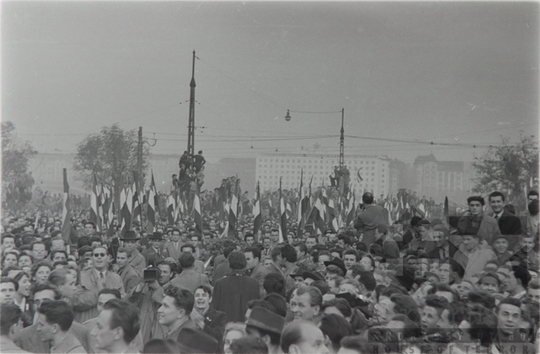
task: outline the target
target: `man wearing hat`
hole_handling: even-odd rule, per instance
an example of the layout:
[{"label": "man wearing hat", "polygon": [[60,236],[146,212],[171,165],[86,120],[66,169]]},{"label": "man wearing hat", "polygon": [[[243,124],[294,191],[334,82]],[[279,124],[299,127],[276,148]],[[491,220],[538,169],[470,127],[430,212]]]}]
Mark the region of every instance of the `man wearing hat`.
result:
[{"label": "man wearing hat", "polygon": [[141,253],[144,257],[147,265],[151,265],[155,267],[158,263],[164,260],[169,257],[168,251],[163,248],[163,237],[162,233],[158,232],[154,232],[149,238],[151,246],[147,249]]},{"label": "man wearing hat", "polygon": [[180,353],[185,354],[197,353],[198,354],[213,354],[219,352],[219,345],[217,340],[208,334],[201,330],[194,328],[186,327],[188,328],[182,328],[179,333],[176,341],[180,350]]},{"label": "man wearing hat", "polygon": [[124,242],[124,247],[128,250],[129,254],[129,264],[138,272],[141,277],[143,272],[146,267],[146,260],[144,256],[140,253],[137,247],[138,242],[139,238],[135,231],[126,231],[124,237],[120,240]]},{"label": "man wearing hat", "polygon": [[264,308],[260,307],[254,307],[246,321],[246,332],[250,335],[259,338],[267,344],[268,348],[268,353],[270,354],[279,353],[279,348],[281,333],[285,324],[285,318]]},{"label": "man wearing hat", "polygon": [[324,276],[317,272],[304,271],[302,274],[302,276],[304,280],[304,285],[306,286],[310,286],[313,282],[321,280],[324,281]]}]

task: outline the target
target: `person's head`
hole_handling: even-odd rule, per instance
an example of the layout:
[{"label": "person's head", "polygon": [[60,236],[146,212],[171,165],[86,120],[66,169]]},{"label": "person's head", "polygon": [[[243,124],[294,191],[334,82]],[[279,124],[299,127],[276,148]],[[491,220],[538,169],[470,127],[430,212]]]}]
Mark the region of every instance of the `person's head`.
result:
[{"label": "person's head", "polygon": [[173,242],[178,242],[180,239],[181,233],[179,229],[177,228],[175,228],[172,230],[171,239]]},{"label": "person's head", "polygon": [[9,252],[5,252],[3,257],[2,258],[2,268],[5,269],[5,268],[18,265],[18,261],[19,257],[18,253],[14,251],[7,251]]},{"label": "person's head", "polygon": [[92,249],[92,265],[94,269],[100,272],[105,271],[107,270],[108,266],[108,253],[106,248],[101,246],[99,246]]},{"label": "person's head", "polygon": [[272,305],[275,311],[275,313],[285,318],[287,315],[287,302],[285,298],[281,295],[277,293],[268,293],[262,300],[266,301]]},{"label": "person's head", "polygon": [[263,236],[263,245],[264,249],[269,249],[271,248],[272,240],[270,237],[265,236],[264,238]]},{"label": "person's head", "polygon": [[[147,354],[174,354],[180,352],[176,341],[171,339],[152,339],[145,343],[142,353]],[[172,175],[175,176],[177,175]]]},{"label": "person's head", "polygon": [[375,269],[375,262],[374,258],[370,255],[368,254],[366,254],[360,258],[360,263],[365,271],[373,272]]},{"label": "person's head", "polygon": [[495,191],[490,194],[488,198],[492,211],[497,214],[503,211],[505,203],[505,197],[503,193],[499,191]]},{"label": "person's head", "polygon": [[190,253],[195,254],[196,250],[194,245],[189,243],[187,244],[182,245],[181,250],[182,254],[184,252],[192,252]]},{"label": "person's head", "polygon": [[44,261],[42,261],[35,263],[32,267],[31,272],[34,283],[39,284],[46,282],[50,273],[51,273],[53,269],[49,263]]},{"label": "person's head", "polygon": [[194,296],[189,290],[170,285],[164,291],[165,296],[157,312],[158,316],[158,322],[163,326],[170,327],[186,318],[191,314],[194,304]]},{"label": "person's head", "polygon": [[368,205],[372,204],[374,202],[374,198],[372,193],[367,192],[362,195],[362,200],[363,204]]},{"label": "person's head", "polygon": [[67,261],[67,254],[65,250],[53,250],[52,252],[51,250],[50,257],[51,261],[53,264],[57,262],[63,261]]},{"label": "person's head", "polygon": [[2,303],[0,306],[0,311],[2,315],[0,317],[0,335],[14,339],[18,337],[18,335],[23,328],[23,323],[22,319],[23,315],[22,311],[19,306],[13,303]]},{"label": "person's head", "polygon": [[467,198],[467,203],[469,208],[469,212],[473,215],[480,215],[483,211],[483,206],[485,205],[485,201],[483,197],[479,196],[469,196],[471,197]]},{"label": "person's head", "polygon": [[117,250],[116,261],[116,262],[120,269],[122,269],[129,264],[129,255],[130,253],[127,248],[121,247]]},{"label": "person's head", "polygon": [[18,282],[12,278],[4,276],[0,278],[0,303],[2,304],[9,303],[13,303],[15,297],[18,290]]},{"label": "person's head", "polygon": [[522,315],[521,305],[521,301],[513,298],[504,298],[499,304],[496,309],[495,313],[497,316],[497,328],[502,332],[508,335],[513,334],[517,327],[519,323],[520,319]]},{"label": "person's head", "polygon": [[297,254],[295,248],[289,244],[285,244],[285,245],[281,247],[281,256],[282,260],[286,263],[293,263],[297,261]]},{"label": "person's head", "polygon": [[318,244],[318,240],[316,236],[308,236],[306,239],[305,243],[308,250],[311,249],[312,249],[312,247]]},{"label": "person's head", "polygon": [[359,261],[359,256],[357,251],[353,249],[348,249],[344,251],[343,256],[343,261],[347,270],[351,269],[351,267]]},{"label": "person's head", "polygon": [[38,284],[31,288],[31,294],[34,300],[33,303],[33,309],[36,313],[37,310],[43,301],[48,300],[60,300],[62,296],[61,294],[55,286],[47,282],[40,284]]},{"label": "person's head", "polygon": [[103,309],[96,319],[96,324],[91,333],[95,340],[95,344],[96,348],[108,352],[118,352],[119,348],[124,348],[132,342],[139,332],[140,324],[139,310],[133,305],[126,301],[118,299],[111,299],[103,304]]},{"label": "person's head", "polygon": [[424,333],[430,333],[436,330],[442,312],[450,307],[448,300],[446,298],[434,295],[428,295],[425,300],[425,304],[422,310],[421,321],[421,328]]},{"label": "person's head", "polygon": [[539,211],[539,200],[537,199],[535,199],[528,202],[527,209],[528,211],[531,216],[535,216],[538,215]]},{"label": "person's head", "polygon": [[189,252],[184,252],[180,255],[179,259],[179,263],[183,270],[184,269],[189,269],[193,268],[195,262],[195,258],[193,254]]},{"label": "person's head", "polygon": [[246,269],[250,270],[254,268],[260,263],[261,255],[261,250],[257,247],[248,247],[244,250],[244,254],[246,259]]},{"label": "person's head", "polygon": [[509,246],[509,243],[507,237],[503,235],[499,236],[497,236],[493,241],[493,248],[496,253],[500,255],[507,251]]},{"label": "person's head", "polygon": [[212,301],[212,290],[209,286],[205,285],[201,285],[195,290],[194,295],[194,305],[198,310],[203,312],[207,310],[210,306],[210,304]]},{"label": "person's head", "polygon": [[263,287],[267,294],[274,293],[284,296],[285,294],[285,288],[286,280],[282,275],[278,273],[273,272],[265,275],[263,282]]},{"label": "person's head", "polygon": [[85,222],[84,225],[84,230],[87,236],[95,232],[96,231],[96,227],[94,223],[92,222]]},{"label": "person's head", "polygon": [[64,301],[54,301],[46,300],[38,308],[37,328],[36,329],[42,341],[52,341],[55,337],[60,336],[68,331],[73,323],[74,315],[73,311],[69,305]]},{"label": "person's head", "polygon": [[497,274],[493,272],[490,272],[485,274],[481,277],[477,286],[480,290],[483,290],[489,293],[499,293],[501,284],[502,284]]},{"label": "person's head", "polygon": [[255,239],[253,234],[251,233],[246,233],[245,237],[244,235],[244,240],[247,246],[250,247],[255,243]]},{"label": "person's head", "polygon": [[244,254],[245,253],[243,253],[239,251],[233,251],[229,254],[228,258],[229,266],[232,270],[240,270],[245,268],[247,264],[246,258]]},{"label": "person's head", "polygon": [[322,304],[322,295],[319,289],[315,287],[307,287],[303,286],[296,289],[294,294],[290,302],[290,307],[291,311],[294,315],[294,319],[301,319],[309,321],[312,321],[315,317],[319,315]]},{"label": "person's head", "polygon": [[24,269],[25,268],[31,268],[34,263],[34,260],[32,256],[28,254],[23,253],[19,256],[18,265],[18,266]]},{"label": "person's head", "polygon": [[280,344],[283,353],[292,354],[325,354],[329,353],[329,349],[325,346],[325,338],[322,331],[313,323],[306,321],[294,321],[286,325],[282,333]]},{"label": "person's head", "polygon": [[347,300],[342,298],[335,298],[324,302],[321,310],[323,314],[337,314],[345,318],[350,319],[352,312],[351,306]]},{"label": "person's head", "polygon": [[463,243],[465,250],[470,251],[471,251],[477,247],[479,247],[478,246],[480,242],[480,236],[476,234],[472,235],[473,234],[466,234],[468,235],[463,235]]},{"label": "person's head", "polygon": [[539,199],[539,195],[538,191],[534,190],[530,190],[527,194],[527,199],[529,203],[535,200],[537,200]]},{"label": "person's head", "polygon": [[63,297],[68,298],[72,298],[75,293],[76,289],[76,285],[77,279],[75,275],[66,269],[61,268],[57,269],[50,273],[48,280],[51,284],[55,285],[62,295]]},{"label": "person's head", "polygon": [[121,295],[119,291],[120,290],[109,288],[105,288],[101,290],[100,290],[98,294],[98,301],[97,305],[98,313],[100,313],[103,309],[106,302],[113,299],[121,299]]},{"label": "person's head", "polygon": [[535,237],[536,236],[532,235],[525,234],[520,236],[520,240],[522,249],[527,253],[531,251],[535,246]]},{"label": "person's head", "polygon": [[44,260],[47,256],[47,251],[45,243],[44,243],[40,241],[36,241],[31,244],[31,249],[32,255],[36,261],[40,261]]},{"label": "person's head", "polygon": [[166,261],[161,261],[157,264],[158,272],[158,283],[162,286],[166,284],[170,281],[174,274],[174,270],[173,266],[170,262]]},{"label": "person's head", "polygon": [[497,332],[497,317],[489,310],[480,306],[476,306],[467,313],[458,325],[458,333],[454,337],[454,341],[458,343],[469,344],[478,341],[482,347],[486,347],[490,346]]},{"label": "person's head", "polygon": [[23,271],[19,271],[14,277],[13,275],[13,279],[18,282],[18,290],[17,290],[20,296],[24,297],[28,297],[30,294],[30,290],[32,283],[31,285],[30,277],[27,273]]},{"label": "person's head", "polygon": [[15,237],[14,235],[9,233],[5,233],[4,235],[3,233],[1,237],[2,241],[2,250],[5,250],[15,248],[16,244],[15,241]]},{"label": "person's head", "polygon": [[305,243],[304,242],[300,242],[294,245],[294,247],[297,255],[297,259],[301,259],[303,257],[307,254],[308,249]]},{"label": "person's head", "polygon": [[243,323],[230,322],[226,324],[223,337],[223,350],[224,354],[232,354],[230,347],[234,341],[244,337],[247,335],[246,330],[246,325]]},{"label": "person's head", "polygon": [[540,281],[537,279],[533,280],[531,280],[528,285],[527,293],[527,297],[539,303],[540,303]]},{"label": "person's head", "polygon": [[336,314],[325,314],[321,319],[319,326],[324,335],[327,340],[327,345],[332,353],[337,353],[340,347],[340,343],[341,339],[354,333],[350,324],[343,316]]},{"label": "person's head", "polygon": [[65,250],[65,243],[64,239],[61,238],[63,237],[53,237],[51,240],[51,252],[55,250]]},{"label": "person's head", "polygon": [[254,354],[268,354],[268,346],[264,341],[259,338],[252,336],[246,336],[248,337],[243,337],[236,340],[231,343],[229,348],[232,354],[243,354],[247,353]]}]

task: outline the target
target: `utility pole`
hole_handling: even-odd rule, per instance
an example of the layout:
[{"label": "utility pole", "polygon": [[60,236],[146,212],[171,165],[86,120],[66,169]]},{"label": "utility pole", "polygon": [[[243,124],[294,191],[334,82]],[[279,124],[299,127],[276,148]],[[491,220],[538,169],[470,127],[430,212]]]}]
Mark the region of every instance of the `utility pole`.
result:
[{"label": "utility pole", "polygon": [[195,149],[194,145],[195,137],[195,89],[196,85],[194,76],[195,68],[195,51],[193,51],[192,76],[190,84],[190,99],[189,114],[188,137],[188,145],[187,149],[188,153],[192,160],[191,166],[193,166],[194,158],[195,154],[194,153]]},{"label": "utility pole", "polygon": [[340,163],[339,161],[340,170],[342,170],[344,166],[344,109],[343,107],[341,112],[342,114],[341,128],[340,135]]},{"label": "utility pole", "polygon": [[139,127],[138,136],[138,147],[137,162],[139,178],[138,187],[137,185],[138,189],[142,194],[144,188],[143,181],[143,140],[142,127]]}]

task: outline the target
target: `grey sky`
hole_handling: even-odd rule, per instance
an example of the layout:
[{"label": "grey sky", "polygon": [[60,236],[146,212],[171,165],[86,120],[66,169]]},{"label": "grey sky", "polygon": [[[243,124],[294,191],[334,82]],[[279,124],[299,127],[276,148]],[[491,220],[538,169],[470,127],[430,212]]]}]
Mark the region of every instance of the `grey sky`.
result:
[{"label": "grey sky", "polygon": [[261,152],[298,152],[319,143],[321,151],[338,153],[340,113],[318,114],[291,113],[292,121],[283,120],[287,108],[296,111],[338,111],[345,107],[346,153],[384,154],[411,162],[417,154],[433,152],[440,159],[472,160],[473,154],[482,154],[486,149],[455,146],[434,146],[360,139],[349,136],[486,145],[500,142],[501,134],[516,140],[520,128],[530,134],[538,133],[538,99],[539,7],[537,2],[465,3],[272,2],[6,2],[2,5],[2,120],[13,120],[21,137],[30,140],[40,152],[73,152],[84,137],[116,122],[126,130],[143,126],[145,137],[157,136],[154,153],[180,153],[186,148],[189,91],[192,51],[197,51],[196,72],[197,89],[196,124],[207,128],[197,130],[196,149],[203,149],[210,160],[228,156],[253,156]]}]

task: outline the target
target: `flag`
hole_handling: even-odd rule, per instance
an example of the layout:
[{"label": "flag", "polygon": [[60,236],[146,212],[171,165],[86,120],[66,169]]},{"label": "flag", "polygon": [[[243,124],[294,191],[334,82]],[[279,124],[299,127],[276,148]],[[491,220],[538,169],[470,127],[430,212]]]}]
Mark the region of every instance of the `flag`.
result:
[{"label": "flag", "polygon": [[287,212],[283,195],[282,192],[281,179],[280,177],[279,194],[280,198],[279,205],[280,224],[279,231],[279,243],[283,242],[286,238],[287,234]]},{"label": "flag", "polygon": [[139,198],[140,191],[139,190],[139,178],[138,174],[134,171],[133,170],[134,181],[132,187],[132,223],[135,221],[141,223],[141,215],[142,207]]},{"label": "flag", "polygon": [[154,228],[156,225],[156,204],[157,190],[155,184],[153,173],[153,170],[151,173],[151,180],[150,187],[148,191],[147,204],[147,222],[148,220],[147,228],[147,232],[150,234],[154,232]]},{"label": "flag", "polygon": [[318,234],[322,234],[324,233],[326,224],[324,210],[325,209],[322,203],[320,198],[316,198],[315,202],[313,206],[311,214],[309,218],[310,221],[314,223],[318,231]]},{"label": "flag", "polygon": [[96,175],[94,173],[94,182],[92,188],[91,195],[91,199],[90,220],[96,225],[96,229],[101,232],[102,230],[101,220],[100,213],[100,207],[99,202],[100,198],[98,194],[98,190],[97,179]]},{"label": "flag", "polygon": [[202,237],[203,233],[202,211],[201,208],[199,193],[199,189],[197,186],[196,191],[194,196],[193,207],[193,217],[195,224],[195,233],[200,236]]},{"label": "flag", "polygon": [[261,230],[262,220],[261,210],[260,203],[261,205],[260,194],[260,189],[259,182],[257,182],[255,201],[253,209],[254,221],[253,231],[255,242],[259,242],[258,239],[258,235],[260,228]]},{"label": "flag", "polygon": [[361,166],[357,171],[357,175],[356,173],[358,181],[358,182],[362,182],[363,180],[362,176],[361,175],[360,171],[362,168]]},{"label": "flag", "polygon": [[328,209],[329,223],[332,229],[336,232],[339,230],[339,221],[337,215],[336,209],[335,208],[333,199],[328,200]]},{"label": "flag", "polygon": [[69,186],[67,178],[67,170],[65,167],[63,170],[63,188],[64,190],[62,207],[63,205],[62,214],[62,237],[67,248],[71,244],[70,239],[71,227],[70,214],[69,191]]},{"label": "flag", "polygon": [[347,227],[353,222],[356,214],[355,193],[354,195],[354,191],[349,198],[348,203],[347,213],[345,225]]},{"label": "flag", "polygon": [[[133,196],[131,188],[127,187],[125,191],[123,191],[124,195],[124,202],[122,206],[121,212],[123,221],[122,222],[122,234],[125,234],[126,231],[132,230],[132,210]],[[121,198],[122,200],[122,193]]]},{"label": "flag", "polygon": [[172,225],[174,224],[175,220],[175,213],[176,205],[175,199],[172,194],[168,196],[167,203],[167,215],[168,223]]},{"label": "flag", "polygon": [[238,198],[237,194],[239,189],[239,185],[238,184],[239,180],[237,178],[234,191],[232,190],[231,189],[230,208],[228,215],[229,227],[228,231],[228,235],[234,237],[236,234],[236,227],[238,211]]}]

